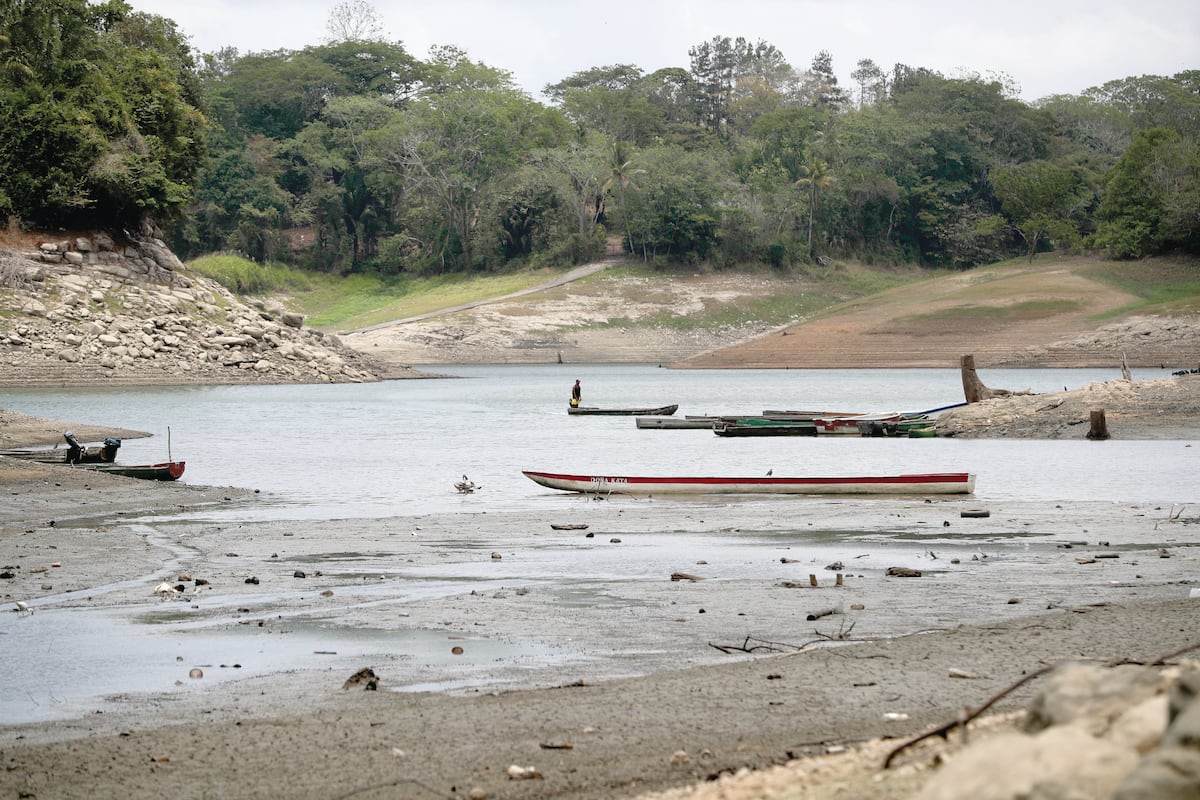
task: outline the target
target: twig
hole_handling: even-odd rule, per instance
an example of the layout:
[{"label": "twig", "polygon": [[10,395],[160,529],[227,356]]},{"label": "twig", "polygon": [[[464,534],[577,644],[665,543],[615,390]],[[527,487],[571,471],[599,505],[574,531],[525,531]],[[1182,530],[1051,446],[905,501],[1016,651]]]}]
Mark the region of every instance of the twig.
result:
[{"label": "twig", "polygon": [[944,739],[948,737],[949,732],[960,725],[964,726],[971,721],[976,718],[997,702],[1026,683],[1054,669],[1056,665],[1052,664],[1042,667],[1026,675],[990,698],[981,706],[935,729],[908,740],[892,750],[884,760],[883,768],[888,769],[896,756],[903,751],[921,741],[934,736],[940,736]]}]

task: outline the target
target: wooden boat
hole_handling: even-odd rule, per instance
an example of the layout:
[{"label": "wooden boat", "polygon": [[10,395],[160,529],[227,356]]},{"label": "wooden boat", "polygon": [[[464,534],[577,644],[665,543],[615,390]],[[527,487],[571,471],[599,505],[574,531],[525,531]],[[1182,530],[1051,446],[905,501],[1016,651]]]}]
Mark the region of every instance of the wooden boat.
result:
[{"label": "wooden boat", "polygon": [[901,416],[898,412],[888,412],[877,414],[862,414],[850,416],[832,417],[819,417],[813,420],[816,426],[818,435],[849,435],[860,436],[864,435],[862,424],[870,426],[874,423],[882,424],[898,422]]},{"label": "wooden boat", "polygon": [[164,463],[141,465],[101,464],[83,465],[79,467],[110,474],[122,475],[128,477],[150,480],[173,481],[181,477],[184,472],[186,461],[169,461]]},{"label": "wooden boat", "polygon": [[720,417],[709,417],[691,416],[687,417],[661,416],[638,416],[635,420],[636,427],[640,429],[712,429],[714,423],[718,421]]},{"label": "wooden boat", "polygon": [[121,445],[121,439],[108,437],[101,445],[89,446],[81,445],[70,430],[63,434],[67,447],[56,446],[52,448],[28,449],[13,449],[0,451],[0,455],[45,463],[66,463],[71,464],[110,463],[115,461],[117,452]]},{"label": "wooden boat", "polygon": [[568,407],[568,413],[572,415],[596,415],[655,416],[671,416],[679,409],[677,404],[663,406],[651,408],[610,408],[588,407],[581,406],[577,407]]},{"label": "wooden boat", "polygon": [[649,477],[574,475],[523,470],[524,475],[541,486],[564,491],[607,494],[612,493],[645,495],[664,494],[715,494],[738,493],[906,495],[941,494],[969,494],[973,492],[976,476],[970,473],[935,473],[883,476],[811,477]]},{"label": "wooden boat", "polygon": [[815,423],[808,421],[781,421],[765,419],[723,420],[712,425],[715,435],[726,437],[771,436],[817,436],[817,429]]}]

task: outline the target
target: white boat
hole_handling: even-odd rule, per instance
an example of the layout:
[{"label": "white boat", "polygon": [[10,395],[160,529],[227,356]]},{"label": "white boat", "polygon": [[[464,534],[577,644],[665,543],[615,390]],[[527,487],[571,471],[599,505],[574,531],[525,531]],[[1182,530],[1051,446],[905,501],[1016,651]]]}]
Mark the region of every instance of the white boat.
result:
[{"label": "white boat", "polygon": [[739,493],[802,494],[920,495],[928,494],[969,494],[973,492],[976,476],[971,473],[932,473],[882,476],[804,477],[668,477],[593,475],[575,475],[523,470],[525,476],[542,486],[564,491],[605,494],[614,493],[643,495],[666,494],[716,494]]}]

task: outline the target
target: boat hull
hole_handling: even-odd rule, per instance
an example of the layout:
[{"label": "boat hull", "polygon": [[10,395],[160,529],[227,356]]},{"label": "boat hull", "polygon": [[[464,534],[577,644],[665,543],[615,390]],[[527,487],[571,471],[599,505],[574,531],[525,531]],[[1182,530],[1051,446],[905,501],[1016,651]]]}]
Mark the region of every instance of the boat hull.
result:
[{"label": "boat hull", "polygon": [[815,424],[807,422],[791,422],[781,423],[759,422],[747,423],[719,422],[712,426],[715,434],[719,436],[728,437],[797,436],[817,436],[817,429]]},{"label": "boat hull", "polygon": [[624,408],[576,407],[568,407],[568,414],[573,415],[606,415],[643,416],[671,416],[679,409],[677,404],[664,406],[651,408]]},{"label": "boat hull", "polygon": [[523,470],[524,475],[541,486],[564,491],[603,494],[613,493],[642,495],[759,493],[764,494],[844,494],[881,495],[966,494],[973,493],[976,475],[969,473],[933,473],[885,476],[853,477],[653,477],[574,475]]},{"label": "boat hull", "polygon": [[186,462],[181,461],[177,462],[172,461],[157,464],[137,465],[104,464],[90,465],[84,465],[88,468],[100,472],[147,480],[173,481],[179,479],[184,472]]},{"label": "boat hull", "polygon": [[640,429],[711,429],[718,418],[712,417],[689,417],[681,418],[670,416],[638,416],[635,420],[636,427]]}]

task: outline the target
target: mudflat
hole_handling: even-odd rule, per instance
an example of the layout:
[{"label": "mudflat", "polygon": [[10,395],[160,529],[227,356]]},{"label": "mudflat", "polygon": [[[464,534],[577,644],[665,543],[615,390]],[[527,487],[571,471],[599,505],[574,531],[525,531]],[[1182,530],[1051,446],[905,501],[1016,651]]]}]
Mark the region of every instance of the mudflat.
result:
[{"label": "mudflat", "polygon": [[[925,501],[813,499],[801,520],[781,520],[769,503],[724,503],[686,509],[670,502],[583,502],[570,520],[486,513],[291,523],[155,522],[135,513],[257,501],[237,490],[155,484],[0,459],[0,564],[5,566],[0,642],[33,642],[59,650],[65,688],[96,656],[55,635],[55,623],[84,608],[132,625],[148,616],[229,637],[259,636],[263,654],[289,646],[293,661],[227,663],[220,648],[179,657],[165,680],[131,657],[128,671],[147,675],[143,688],[75,701],[23,692],[24,678],[5,670],[6,695],[36,721],[0,725],[0,794],[16,797],[334,797],[613,798],[702,784],[716,776],[787,764],[771,789],[763,788],[761,773],[720,785],[720,797],[783,797],[801,785],[810,796],[908,797],[925,772],[879,769],[890,743],[950,720],[1041,665],[1067,659],[1144,661],[1200,641],[1200,618],[1195,613],[1195,508],[1106,503],[1003,503],[980,509],[969,497]],[[661,553],[664,539],[686,543],[645,573],[617,574],[594,566],[619,548]],[[536,580],[539,553],[551,548],[571,551],[580,563],[581,583],[566,587]],[[783,532],[795,526],[854,533],[814,552],[794,545]],[[445,574],[474,574],[476,587],[450,596],[432,589]],[[997,725],[1030,698],[1031,684],[996,705]],[[911,531],[912,546],[897,550],[881,543],[897,531]],[[916,568],[919,577],[889,576],[890,566]],[[746,539],[733,558],[721,543]],[[588,529],[554,530],[562,522],[586,524]]]}]

